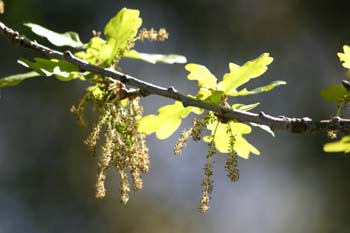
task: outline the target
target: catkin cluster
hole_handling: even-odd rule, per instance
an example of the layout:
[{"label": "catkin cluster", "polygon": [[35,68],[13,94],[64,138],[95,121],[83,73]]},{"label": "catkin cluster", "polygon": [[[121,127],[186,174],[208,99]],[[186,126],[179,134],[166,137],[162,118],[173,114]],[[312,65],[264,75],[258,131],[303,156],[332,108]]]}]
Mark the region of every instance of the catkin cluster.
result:
[{"label": "catkin cluster", "polygon": [[[208,211],[212,192],[213,190],[213,185],[214,181],[212,180],[213,172],[214,155],[216,152],[215,146],[215,142],[216,130],[219,124],[219,119],[216,115],[212,113],[208,113],[203,119],[195,119],[192,123],[192,127],[188,130],[184,130],[182,131],[178,140],[174,147],[173,151],[175,155],[180,155],[188,140],[188,139],[192,138],[195,142],[201,139],[202,130],[209,124],[216,124],[216,128],[211,136],[209,136],[208,148],[208,152],[206,158],[206,162],[203,169],[204,171],[204,176],[202,182],[202,194],[199,207],[200,212],[204,213]],[[237,154],[234,147],[235,147],[236,137],[230,125],[230,122],[224,122],[227,126],[227,130],[226,132],[229,137],[228,156],[226,161],[225,168],[227,172],[227,175],[233,183],[239,179],[239,171],[238,167]]]},{"label": "catkin cluster", "polygon": [[[92,129],[90,134],[85,141],[90,155],[97,158],[97,167],[98,169],[96,187],[96,198],[104,198],[106,194],[105,182],[107,170],[112,168],[116,169],[120,177],[120,200],[124,205],[129,199],[129,194],[131,187],[135,191],[141,190],[143,186],[142,178],[141,174],[149,172],[150,162],[148,154],[148,149],[145,143],[145,135],[137,132],[137,120],[142,117],[143,110],[138,97],[124,98],[125,94],[122,89],[122,84],[115,83],[110,85],[104,97],[99,101],[94,100],[95,107],[99,109],[99,117]],[[87,98],[83,98],[81,103],[78,107],[73,109],[75,113],[82,113]],[[132,180],[132,185],[128,182]]]},{"label": "catkin cluster", "polygon": [[158,30],[158,31],[152,28],[149,30],[145,29],[147,28],[142,28],[139,33],[138,36],[139,40],[142,41],[147,40],[152,42],[157,41],[161,41],[161,42],[166,40],[169,38],[169,34],[165,28],[162,28]]}]

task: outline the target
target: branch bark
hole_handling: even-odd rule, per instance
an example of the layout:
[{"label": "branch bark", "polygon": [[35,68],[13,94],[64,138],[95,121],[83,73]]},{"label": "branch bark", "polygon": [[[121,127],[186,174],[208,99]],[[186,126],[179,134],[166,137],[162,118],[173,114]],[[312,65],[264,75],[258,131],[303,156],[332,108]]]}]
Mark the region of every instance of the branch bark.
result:
[{"label": "branch bark", "polygon": [[234,110],[211,104],[193,98],[185,95],[179,92],[173,87],[166,88],[150,83],[141,80],[126,74],[122,73],[111,68],[102,68],[88,63],[76,57],[69,51],[61,52],[42,45],[35,41],[30,40],[20,35],[20,33],[10,28],[0,21],[0,32],[1,36],[7,39],[15,45],[35,51],[46,57],[60,59],[71,63],[77,66],[81,70],[103,75],[122,82],[123,83],[138,88],[138,91],[142,96],[155,95],[161,96],[179,101],[185,106],[193,106],[212,111],[220,115],[223,120],[235,120],[244,123],[252,122],[253,123],[269,126],[273,131],[278,130],[283,130],[294,133],[308,133],[325,132],[329,130],[338,130],[344,133],[350,133],[350,119],[346,119],[338,117],[324,120],[313,120],[307,117],[299,118],[294,118],[282,116],[275,117],[264,113],[265,112],[255,113],[247,112],[238,110]]}]

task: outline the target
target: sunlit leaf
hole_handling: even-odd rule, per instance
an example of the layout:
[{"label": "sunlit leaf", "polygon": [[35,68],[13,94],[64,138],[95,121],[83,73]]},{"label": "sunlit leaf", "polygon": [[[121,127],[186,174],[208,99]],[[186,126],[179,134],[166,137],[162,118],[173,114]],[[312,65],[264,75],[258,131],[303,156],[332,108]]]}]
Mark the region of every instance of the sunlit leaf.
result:
[{"label": "sunlit leaf", "polygon": [[102,101],[105,95],[105,92],[101,90],[100,85],[96,84],[96,85],[88,87],[87,90],[92,95],[93,99],[100,101]]},{"label": "sunlit leaf", "polygon": [[348,93],[344,87],[343,85],[333,85],[329,87],[322,90],[320,93],[323,98],[330,102],[337,103],[339,103],[344,96],[348,94]]},{"label": "sunlit leaf", "polygon": [[344,136],[341,140],[325,144],[323,148],[325,152],[340,152],[349,153],[350,151],[350,136]]},{"label": "sunlit leaf", "polygon": [[267,69],[267,67],[273,60],[272,56],[271,58],[268,53],[265,53],[253,60],[247,62],[242,66],[237,65],[233,63],[229,63],[230,72],[224,75],[223,79],[218,85],[218,89],[224,91],[225,94],[230,95],[236,93],[238,87],[246,83],[251,79],[256,78],[263,74]]},{"label": "sunlit leaf", "polygon": [[202,100],[203,100],[208,103],[217,105],[218,104],[219,104],[223,101],[221,101],[224,94],[224,92],[222,91],[211,90],[206,88],[201,88],[199,92],[198,93],[198,97]]},{"label": "sunlit leaf", "polygon": [[32,62],[28,60],[22,58],[22,59],[18,60],[18,63],[28,68],[30,68],[34,70],[34,71],[42,76],[51,76],[53,75],[58,79],[62,81],[70,81],[77,78],[82,78],[76,66],[68,62],[56,59],[54,59],[34,58],[34,62]]},{"label": "sunlit leaf", "polygon": [[74,55],[83,60],[91,64],[98,65],[99,65],[104,62],[103,59],[104,58],[100,56],[100,51],[102,47],[106,44],[106,41],[99,37],[92,37],[88,44],[86,46],[86,51],[80,51],[74,54]]},{"label": "sunlit leaf", "polygon": [[[211,132],[212,137],[215,131],[215,135],[214,140],[216,148],[220,152],[225,153],[229,153],[230,138],[230,134],[228,133],[227,124],[229,124],[235,137],[234,149],[240,157],[248,159],[251,152],[252,153],[258,155],[261,153],[242,136],[245,134],[249,134],[251,131],[251,127],[247,125],[242,123],[238,123],[230,122],[226,124],[222,123],[218,124],[217,128],[216,128],[217,121],[207,126],[207,127]],[[211,139],[211,137],[207,136],[202,139],[208,143]]]},{"label": "sunlit leaf", "polygon": [[171,54],[166,54],[168,55],[162,54],[156,54],[142,53],[138,52],[135,50],[131,50],[124,54],[123,57],[129,58],[142,60],[153,64],[160,63],[172,64],[177,63],[186,63],[187,61],[186,57],[182,56],[183,55]]},{"label": "sunlit leaf", "polygon": [[164,106],[158,109],[158,115],[148,115],[142,118],[138,122],[138,131],[146,134],[150,134],[155,132],[158,139],[165,139],[172,135],[176,131],[180,125],[182,121],[182,119],[187,117],[192,111],[197,114],[201,114],[203,112],[201,109],[193,107],[184,107],[181,102],[177,101],[173,104]]},{"label": "sunlit leaf", "polygon": [[13,86],[17,85],[23,81],[27,79],[35,77],[39,77],[41,75],[34,71],[33,71],[25,73],[13,75],[5,77],[0,79],[0,88],[5,87]]},{"label": "sunlit leaf", "polygon": [[260,103],[258,102],[253,104],[248,105],[240,104],[234,104],[232,105],[232,109],[234,109],[244,111],[249,111],[257,107]]},{"label": "sunlit leaf", "polygon": [[249,91],[245,88],[239,91],[233,91],[228,94],[231,96],[242,96],[258,94],[263,92],[267,92],[272,90],[277,87],[281,85],[285,85],[287,83],[283,81],[274,81],[268,85],[257,88],[250,91]]},{"label": "sunlit leaf", "polygon": [[79,36],[76,32],[72,32],[58,33],[45,28],[39,25],[31,23],[25,23],[24,25],[30,28],[31,28],[32,32],[39,36],[46,38],[48,41],[57,46],[68,46],[79,49],[84,47],[84,45],[80,40]]},{"label": "sunlit leaf", "polygon": [[104,33],[107,38],[107,42],[102,48],[100,56],[109,63],[111,63],[117,54],[123,53],[127,47],[130,40],[134,38],[137,34],[138,30],[142,23],[142,19],[139,17],[140,11],[136,10],[124,8],[118,12],[116,16],[111,19],[107,24],[104,29]]},{"label": "sunlit leaf", "polygon": [[337,54],[339,58],[342,63],[343,67],[350,69],[350,47],[348,45],[344,45],[343,47],[344,53],[337,53]]},{"label": "sunlit leaf", "polygon": [[190,63],[192,64],[187,64],[185,67],[186,70],[190,72],[187,77],[188,77],[189,80],[194,80],[198,81],[198,86],[202,88],[206,88],[215,90],[216,88],[216,84],[217,80],[215,76],[204,66],[196,64]]}]

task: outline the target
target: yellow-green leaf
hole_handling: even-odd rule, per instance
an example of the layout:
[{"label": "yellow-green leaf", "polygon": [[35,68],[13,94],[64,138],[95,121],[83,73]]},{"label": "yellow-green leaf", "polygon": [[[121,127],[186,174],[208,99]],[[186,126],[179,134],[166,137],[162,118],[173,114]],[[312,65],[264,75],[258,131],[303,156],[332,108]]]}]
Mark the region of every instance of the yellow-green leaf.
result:
[{"label": "yellow-green leaf", "polygon": [[45,28],[39,25],[32,23],[25,23],[24,25],[28,27],[32,30],[32,32],[41,37],[45,37],[48,41],[54,45],[59,46],[68,46],[79,49],[84,47],[84,45],[80,40],[79,36],[76,32],[72,32],[58,33]]},{"label": "yellow-green leaf", "polygon": [[287,83],[284,81],[274,81],[268,85],[257,88],[250,91],[245,88],[239,91],[235,91],[235,90],[229,93],[227,93],[231,96],[242,96],[258,94],[263,92],[267,92],[272,90],[277,87],[281,85],[285,85]]},{"label": "yellow-green leaf", "polygon": [[96,37],[92,37],[86,47],[86,51],[80,51],[74,54],[79,58],[82,59],[91,64],[98,65],[100,65],[105,62],[104,61],[103,59],[107,59],[100,55],[100,51],[102,48],[106,43],[106,41],[99,37],[95,36]]},{"label": "yellow-green leaf", "polygon": [[322,90],[320,93],[323,98],[330,102],[337,103],[339,103],[345,95],[348,95],[348,93],[346,89],[345,89],[343,85],[333,85],[329,87]]},{"label": "yellow-green leaf", "polygon": [[138,10],[124,8],[118,12],[116,16],[111,19],[107,24],[104,29],[104,33],[107,38],[107,43],[103,46],[101,52],[101,56],[108,62],[106,63],[111,63],[117,54],[123,53],[128,46],[129,41],[134,38],[138,34],[138,30],[142,23],[142,19],[139,17],[140,13]]},{"label": "yellow-green leaf", "polygon": [[[215,145],[218,151],[224,153],[229,153],[230,138],[230,134],[228,133],[227,124],[229,124],[235,137],[234,149],[240,157],[248,159],[251,152],[252,153],[258,155],[260,154],[259,150],[249,143],[243,136],[245,134],[249,134],[251,131],[251,127],[247,125],[242,123],[238,123],[230,122],[226,124],[222,123],[218,123],[217,129],[216,126],[218,122],[216,121],[206,127],[211,131],[211,136],[213,136],[215,130],[215,136],[214,139]],[[211,137],[206,137],[202,138],[207,142],[211,141]],[[216,132],[215,129],[216,128]]]},{"label": "yellow-green leaf", "polygon": [[344,136],[341,140],[325,144],[323,148],[324,151],[327,152],[340,152],[349,153],[350,151],[350,136]]},{"label": "yellow-green leaf", "polygon": [[249,111],[257,107],[260,103],[258,102],[253,104],[248,105],[240,104],[234,104],[232,105],[232,109],[234,109],[244,111]]},{"label": "yellow-green leaf", "polygon": [[148,134],[155,133],[158,139],[165,139],[172,135],[176,131],[180,125],[182,121],[182,119],[187,117],[191,112],[198,114],[202,114],[203,110],[193,107],[184,107],[181,102],[177,101],[173,104],[164,106],[158,109],[158,115],[148,115],[142,118],[138,122],[138,131],[142,133]]},{"label": "yellow-green leaf", "polygon": [[13,75],[5,77],[0,79],[0,88],[12,86],[18,85],[20,83],[24,80],[35,77],[37,77],[41,76],[41,75],[34,71],[31,71],[31,72],[20,74]]},{"label": "yellow-green leaf", "polygon": [[273,60],[272,56],[271,58],[268,53],[265,53],[253,60],[247,62],[242,66],[237,65],[233,63],[229,63],[230,72],[224,75],[223,79],[218,85],[218,89],[224,91],[225,94],[229,95],[237,93],[237,88],[246,83],[251,79],[256,78],[263,74],[267,69],[267,67]]},{"label": "yellow-green leaf", "polygon": [[78,69],[76,66],[68,62],[61,60],[56,59],[34,58],[34,62],[33,62],[23,58],[18,60],[18,63],[28,68],[32,69],[37,73],[42,76],[51,76],[53,75],[58,79],[62,81],[70,81],[73,79],[79,78],[83,79],[83,78]]},{"label": "yellow-green leaf", "polygon": [[198,81],[198,86],[202,88],[213,89],[211,90],[216,90],[216,86],[217,78],[204,66],[196,64],[191,63],[186,65],[185,68],[187,70],[190,72],[187,77],[188,77],[189,80],[194,80]]},{"label": "yellow-green leaf", "polygon": [[348,45],[344,45],[343,47],[344,53],[337,53],[338,56],[341,62],[343,62],[342,64],[344,68],[350,69],[350,47]]}]

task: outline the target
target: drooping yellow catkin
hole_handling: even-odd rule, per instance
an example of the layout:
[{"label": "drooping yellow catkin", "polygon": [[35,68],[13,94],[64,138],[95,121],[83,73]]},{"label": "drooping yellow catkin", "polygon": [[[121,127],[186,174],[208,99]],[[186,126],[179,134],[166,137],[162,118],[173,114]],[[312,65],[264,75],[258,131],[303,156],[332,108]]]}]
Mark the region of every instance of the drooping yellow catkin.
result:
[{"label": "drooping yellow catkin", "polygon": [[[82,117],[87,99],[92,102],[100,115],[90,134],[84,142],[87,146],[90,154],[95,156],[98,144],[102,144],[97,164],[98,169],[96,187],[96,197],[101,198],[105,197],[106,193],[105,183],[107,170],[111,167],[114,167],[120,175],[120,201],[125,204],[129,199],[130,188],[128,168],[134,191],[142,190],[143,184],[141,173],[145,173],[149,171],[150,167],[150,162],[144,134],[137,132],[137,120],[142,118],[143,112],[139,97],[130,97],[125,101],[121,101],[126,97],[125,86],[122,82],[113,82],[111,85],[99,87],[99,91],[106,91],[101,98],[90,99],[86,97],[82,99],[78,107],[71,110],[79,117]],[[105,132],[104,137],[104,143],[99,143],[102,132]]]},{"label": "drooping yellow catkin", "polygon": [[90,93],[88,92],[80,99],[80,103],[79,101],[78,107],[76,107],[73,105],[70,110],[77,118],[80,126],[82,127],[86,127],[87,126],[84,114],[85,113],[85,109],[87,104],[90,99]]},{"label": "drooping yellow catkin", "polygon": [[96,198],[97,198],[101,199],[105,197],[106,194],[105,183],[106,176],[105,171],[104,169],[99,168],[98,174],[97,174],[96,191]]},{"label": "drooping yellow catkin", "polygon": [[140,170],[136,168],[131,170],[131,174],[133,185],[133,189],[135,192],[141,190],[143,187],[143,181],[141,177]]},{"label": "drooping yellow catkin", "polygon": [[192,123],[193,124],[192,131],[191,135],[193,140],[196,141],[202,140],[201,139],[201,133],[202,127],[207,123],[203,121],[205,120],[202,120],[194,119]]},{"label": "drooping yellow catkin", "polygon": [[228,151],[229,151],[228,157],[226,161],[225,168],[227,172],[227,176],[229,177],[232,182],[237,182],[240,176],[238,165],[237,154],[234,148],[234,147],[236,140],[234,135],[232,129],[228,123],[228,127],[227,130],[230,136],[229,145]]},{"label": "drooping yellow catkin", "polygon": [[100,116],[87,139],[83,142],[87,145],[89,153],[91,156],[95,156],[97,143],[100,137],[100,133],[102,128],[106,123],[107,120],[110,115],[110,109],[108,109],[106,108],[101,114]]},{"label": "drooping yellow catkin", "polygon": [[209,202],[211,198],[211,194],[213,189],[213,182],[211,176],[212,178],[213,172],[213,166],[212,157],[215,153],[214,140],[213,140],[208,144],[209,148],[207,156],[207,161],[203,169],[204,169],[204,177],[202,183],[202,195],[199,208],[201,213],[205,213],[209,208]]},{"label": "drooping yellow catkin", "polygon": [[184,130],[182,131],[180,136],[173,149],[174,156],[175,155],[179,155],[183,152],[182,151],[186,145],[187,142],[190,137],[191,137],[192,133],[192,129],[188,130]]},{"label": "drooping yellow catkin", "polygon": [[201,213],[203,213],[207,212],[210,207],[209,208],[209,203],[210,197],[208,192],[206,191],[204,191],[202,195],[202,197],[200,201],[200,204],[199,209]]},{"label": "drooping yellow catkin", "polygon": [[126,204],[128,202],[129,198],[130,187],[128,179],[128,176],[125,170],[119,170],[120,180],[120,201],[122,204]]}]

